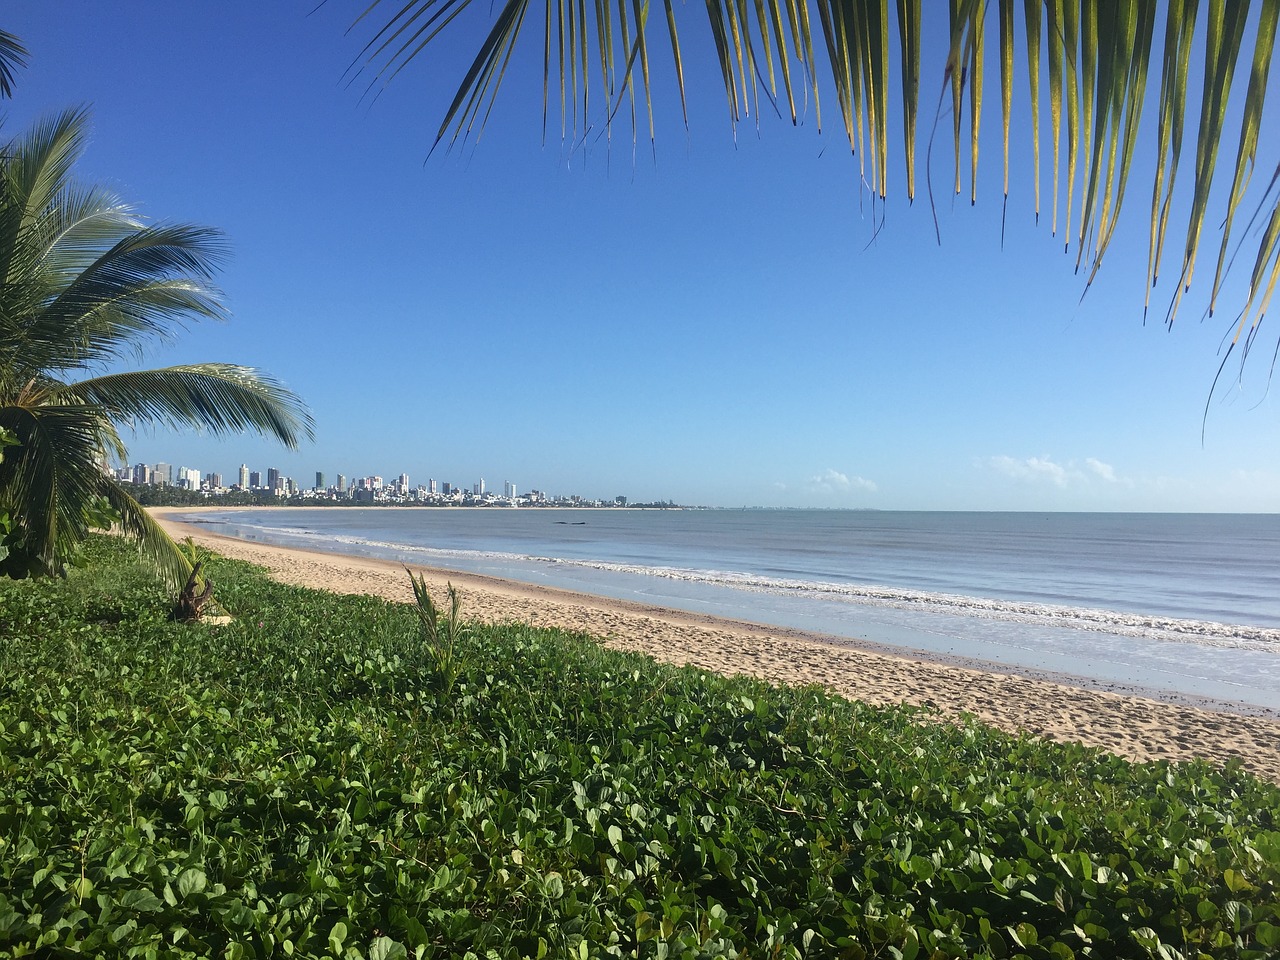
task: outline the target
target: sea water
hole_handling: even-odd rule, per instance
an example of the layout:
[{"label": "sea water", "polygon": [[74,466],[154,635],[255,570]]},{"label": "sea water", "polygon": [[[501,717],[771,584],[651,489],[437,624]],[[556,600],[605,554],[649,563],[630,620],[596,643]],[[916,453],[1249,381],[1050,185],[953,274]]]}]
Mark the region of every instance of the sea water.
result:
[{"label": "sea water", "polygon": [[184,517],[213,531],[262,542],[324,550],[478,573],[707,614],[861,640],[1013,670],[1065,674],[1107,688],[1222,701],[1280,711],[1280,515],[1242,515],[914,512],[799,510],[596,510],[337,507],[225,510]]}]

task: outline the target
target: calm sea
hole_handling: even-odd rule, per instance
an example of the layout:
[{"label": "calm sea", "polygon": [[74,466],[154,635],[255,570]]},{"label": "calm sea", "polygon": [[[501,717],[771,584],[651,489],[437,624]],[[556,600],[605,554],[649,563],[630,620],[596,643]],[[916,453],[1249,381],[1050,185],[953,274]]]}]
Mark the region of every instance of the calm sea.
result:
[{"label": "calm sea", "polygon": [[999,664],[1011,669],[1065,673],[1119,689],[1138,689],[1280,709],[1280,515],[1079,514],[816,511],[644,511],[594,510],[288,508],[214,512],[181,518],[241,538],[494,575],[533,583]]}]

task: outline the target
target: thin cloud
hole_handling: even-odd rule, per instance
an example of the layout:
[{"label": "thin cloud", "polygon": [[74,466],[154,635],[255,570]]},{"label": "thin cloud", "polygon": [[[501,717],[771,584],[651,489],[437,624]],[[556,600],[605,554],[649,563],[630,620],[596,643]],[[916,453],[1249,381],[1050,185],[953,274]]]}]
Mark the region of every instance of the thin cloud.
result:
[{"label": "thin cloud", "polygon": [[1068,480],[1068,469],[1052,461],[1050,457],[1034,457],[1019,460],[1005,455],[991,457],[988,464],[999,472],[1021,481],[1048,481],[1059,487],[1066,487]]},{"label": "thin cloud", "polygon": [[1089,470],[1102,479],[1110,483],[1115,483],[1118,479],[1112,466],[1095,458],[1091,457],[1084,461]]},{"label": "thin cloud", "polygon": [[1086,458],[1081,462],[1071,460],[1060,464],[1047,455],[1020,459],[1001,454],[982,461],[984,465],[1015,480],[1026,483],[1048,483],[1060,488],[1088,484],[1097,480],[1132,488],[1133,481],[1120,477],[1112,465],[1093,457]]},{"label": "thin cloud", "polygon": [[856,490],[867,492],[877,492],[877,486],[874,482],[856,475],[852,477],[829,467],[828,469],[810,479],[810,486],[814,491],[829,493],[847,493]]}]

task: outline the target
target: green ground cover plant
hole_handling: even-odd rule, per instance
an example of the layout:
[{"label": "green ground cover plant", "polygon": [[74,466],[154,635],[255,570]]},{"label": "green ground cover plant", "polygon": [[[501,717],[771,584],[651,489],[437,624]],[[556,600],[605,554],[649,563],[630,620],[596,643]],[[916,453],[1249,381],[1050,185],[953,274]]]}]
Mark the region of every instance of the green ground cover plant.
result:
[{"label": "green ground cover plant", "polygon": [[448,669],[427,645],[418,608],[276,585],[251,566],[213,557],[209,569],[236,621],[221,627],[172,623],[165,589],[121,541],[91,538],[89,567],[62,581],[0,582],[0,956],[192,957],[970,957],[1271,957],[1280,952],[1280,789],[1231,767],[1135,765],[1088,748],[1009,736],[974,722],[942,723],[909,709],[874,709],[810,688],[775,688],[605,650],[589,638],[524,626],[468,626],[455,632]]}]

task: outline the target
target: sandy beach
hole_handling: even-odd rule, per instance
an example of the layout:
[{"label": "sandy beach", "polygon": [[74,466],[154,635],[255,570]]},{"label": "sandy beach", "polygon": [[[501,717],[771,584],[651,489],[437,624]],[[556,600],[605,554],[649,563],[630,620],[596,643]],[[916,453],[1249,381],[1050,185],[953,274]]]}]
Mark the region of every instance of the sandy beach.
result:
[{"label": "sandy beach", "polygon": [[[774,682],[820,684],[847,697],[875,704],[907,703],[935,710],[943,717],[969,713],[999,728],[1099,747],[1137,761],[1240,760],[1246,769],[1280,783],[1280,718],[1246,715],[1224,704],[1175,703],[1103,689],[1092,689],[1050,677],[1014,675],[980,664],[948,662],[817,635],[534,586],[461,572],[415,568],[438,595],[450,581],[461,591],[466,618],[496,623],[517,621],[584,632],[617,649],[640,652],[666,663],[692,665],[726,674],[749,674]],[[264,566],[278,581],[336,592],[377,595],[393,601],[410,602],[413,596],[403,566],[394,562],[264,545],[210,533],[205,528],[181,522],[184,509],[155,510],[156,518],[174,538],[192,537],[198,543],[222,555]]]}]

